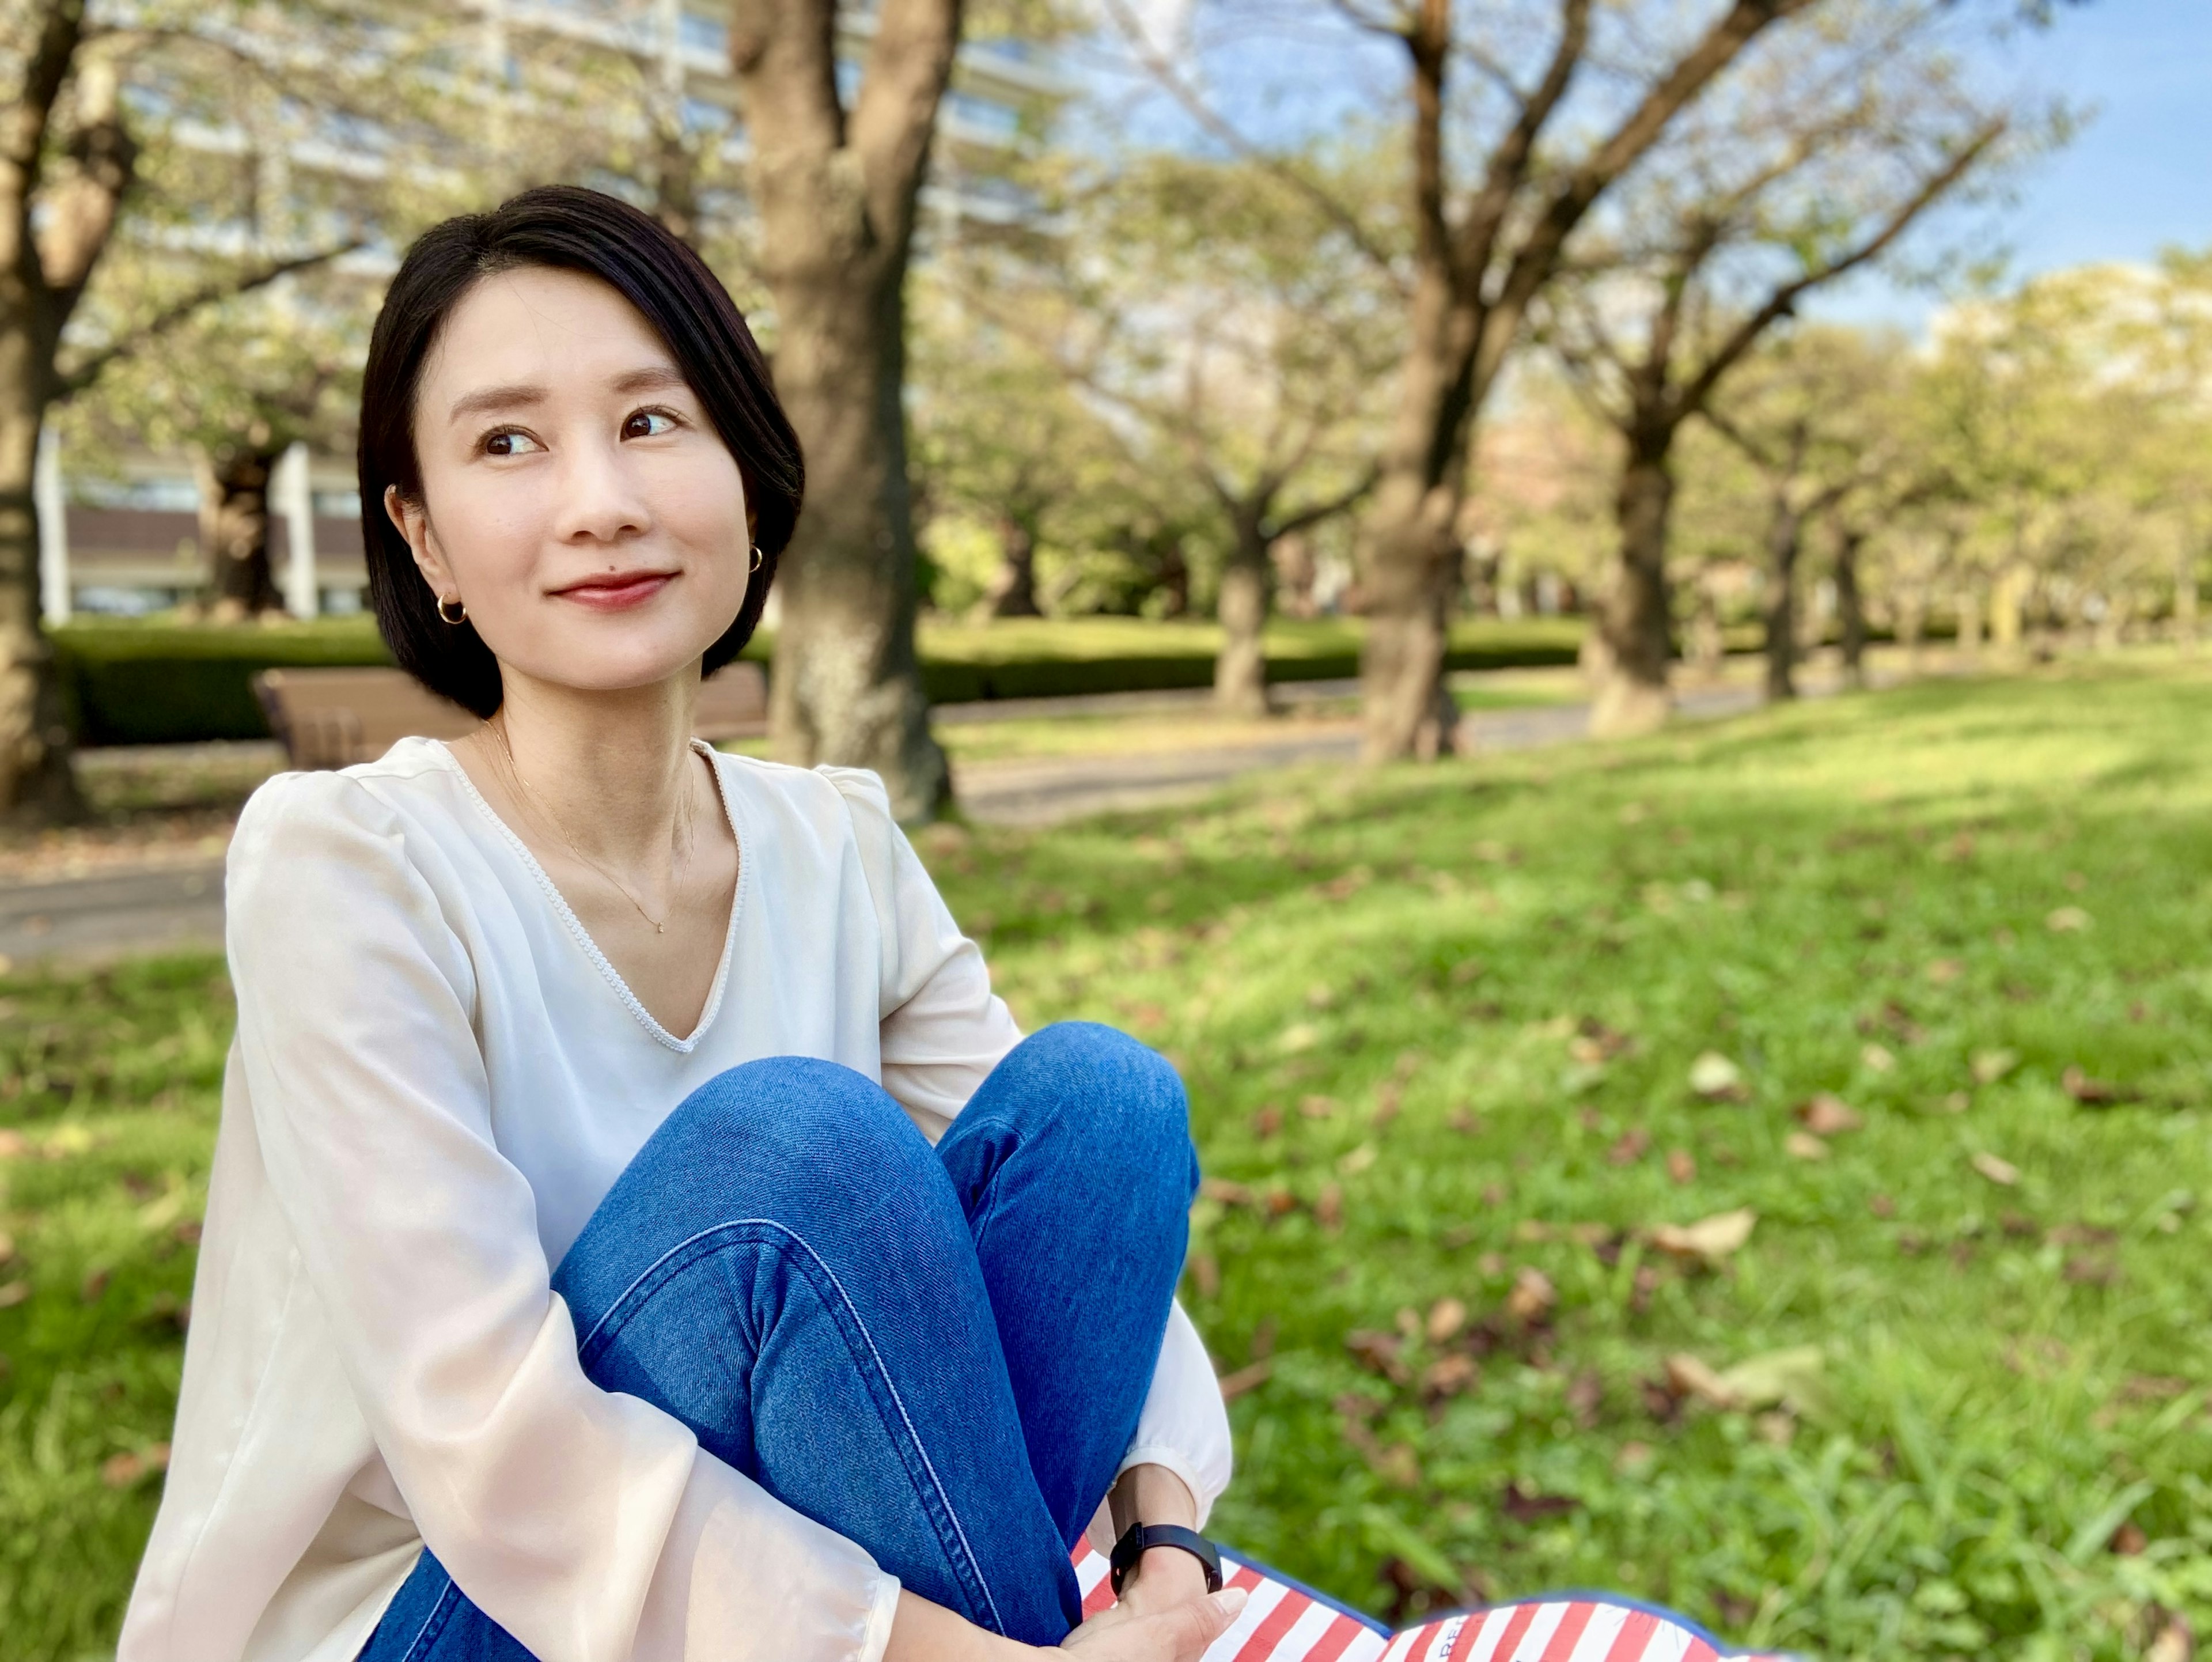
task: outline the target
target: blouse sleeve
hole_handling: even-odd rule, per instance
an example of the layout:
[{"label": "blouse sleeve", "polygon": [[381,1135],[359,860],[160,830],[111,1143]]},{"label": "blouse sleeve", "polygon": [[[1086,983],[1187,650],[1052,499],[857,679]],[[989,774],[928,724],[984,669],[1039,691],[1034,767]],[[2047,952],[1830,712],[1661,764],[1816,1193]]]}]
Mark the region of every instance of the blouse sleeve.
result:
[{"label": "blouse sleeve", "polygon": [[799,1514],[702,1449],[680,1421],[636,1397],[599,1391],[581,1372],[569,1311],[552,1291],[528,1182],[494,1145],[484,1068],[471,1024],[475,990],[470,959],[408,852],[403,826],[364,787],[339,775],[289,776],[263,788],[242,816],[228,863],[228,944],[239,1007],[239,1048],[268,1175],[366,1421],[425,1542],[476,1604],[545,1662],[617,1662],[618,1658],[875,1662],[886,1641],[899,1588],[860,1548]]},{"label": "blouse sleeve", "polygon": [[[993,994],[981,950],[962,934],[909,842],[891,817],[886,792],[876,775],[859,769],[823,768],[848,804],[883,941],[881,988],[882,1083],[935,1140],[1021,1035],[1003,1001]],[[1152,1385],[1122,1467],[1156,1463],[1175,1471],[1194,1494],[1201,1525],[1231,1476],[1231,1433],[1212,1364],[1196,1329],[1177,1302],[1173,1309]]]}]

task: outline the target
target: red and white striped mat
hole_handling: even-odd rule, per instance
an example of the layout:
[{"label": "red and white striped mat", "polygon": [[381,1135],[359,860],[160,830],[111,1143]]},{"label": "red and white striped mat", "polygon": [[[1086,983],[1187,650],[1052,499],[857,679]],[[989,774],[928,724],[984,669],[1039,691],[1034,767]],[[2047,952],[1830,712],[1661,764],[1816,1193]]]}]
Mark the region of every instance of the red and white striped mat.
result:
[{"label": "red and white striped mat", "polygon": [[[1643,1606],[1578,1596],[1545,1598],[1438,1618],[1395,1635],[1251,1564],[1224,1553],[1224,1585],[1246,1588],[1251,1598],[1236,1622],[1206,1653],[1205,1662],[1716,1662],[1723,1656],[1744,1658],[1746,1662],[1782,1662],[1748,1653],[1723,1652],[1686,1622]],[[1076,1547],[1074,1562],[1087,1618],[1114,1604],[1107,1558],[1085,1540]]]}]

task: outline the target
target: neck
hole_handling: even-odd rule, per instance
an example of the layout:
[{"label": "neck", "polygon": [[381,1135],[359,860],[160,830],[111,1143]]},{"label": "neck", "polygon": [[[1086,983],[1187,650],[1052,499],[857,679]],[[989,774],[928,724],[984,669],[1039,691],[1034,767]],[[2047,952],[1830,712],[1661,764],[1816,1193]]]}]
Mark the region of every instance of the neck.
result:
[{"label": "neck", "polygon": [[700,682],[696,667],[665,683],[613,692],[586,691],[532,680],[503,667],[504,697],[491,733],[478,741],[511,767],[529,803],[557,821],[554,829],[586,856],[622,870],[664,864],[694,785],[690,739]]}]

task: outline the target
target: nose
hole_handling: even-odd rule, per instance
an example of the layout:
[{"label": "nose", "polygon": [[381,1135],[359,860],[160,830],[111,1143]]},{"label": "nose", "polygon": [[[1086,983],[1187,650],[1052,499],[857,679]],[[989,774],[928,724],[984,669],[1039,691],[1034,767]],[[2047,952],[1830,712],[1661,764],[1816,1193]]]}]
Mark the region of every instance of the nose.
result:
[{"label": "nose", "polygon": [[650,508],[617,442],[595,439],[562,447],[562,466],[557,469],[554,514],[556,535],[566,544],[617,544],[643,534],[651,526]]}]

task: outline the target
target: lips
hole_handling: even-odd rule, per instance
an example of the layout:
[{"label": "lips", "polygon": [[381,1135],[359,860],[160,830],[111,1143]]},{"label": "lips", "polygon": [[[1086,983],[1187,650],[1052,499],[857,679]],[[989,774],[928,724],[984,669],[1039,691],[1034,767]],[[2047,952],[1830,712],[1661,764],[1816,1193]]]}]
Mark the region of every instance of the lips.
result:
[{"label": "lips", "polygon": [[601,612],[617,612],[634,608],[651,600],[672,581],[674,573],[647,571],[599,575],[556,591],[556,595]]}]

